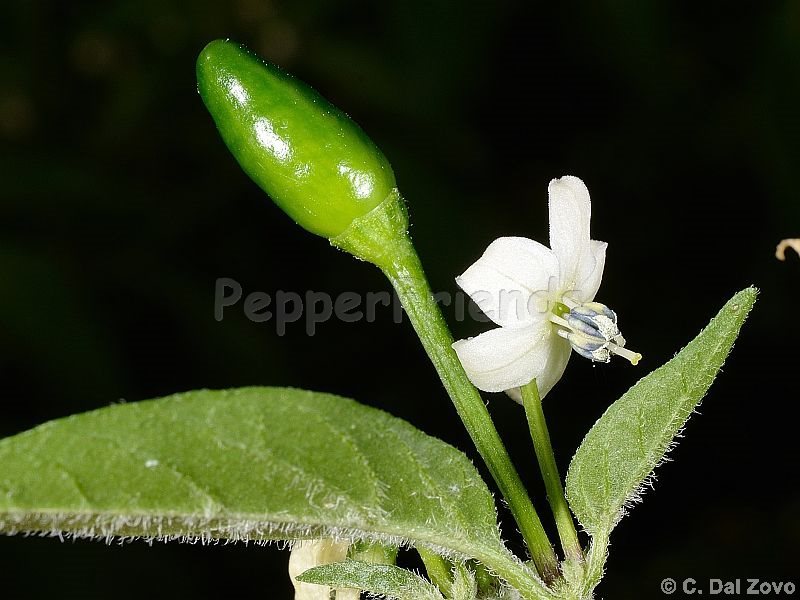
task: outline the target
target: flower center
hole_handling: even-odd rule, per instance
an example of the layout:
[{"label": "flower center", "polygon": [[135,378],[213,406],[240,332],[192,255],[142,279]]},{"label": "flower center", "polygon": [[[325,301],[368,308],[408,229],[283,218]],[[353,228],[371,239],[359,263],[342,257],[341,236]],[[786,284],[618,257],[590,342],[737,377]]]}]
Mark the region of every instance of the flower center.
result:
[{"label": "flower center", "polygon": [[642,359],[641,354],[629,350],[624,347],[626,342],[618,327],[616,313],[605,305],[598,302],[591,302],[577,304],[564,297],[564,304],[569,308],[569,312],[554,311],[550,316],[550,321],[559,326],[557,330],[558,335],[568,340],[576,352],[594,362],[609,362],[613,353],[629,360],[634,366]]}]

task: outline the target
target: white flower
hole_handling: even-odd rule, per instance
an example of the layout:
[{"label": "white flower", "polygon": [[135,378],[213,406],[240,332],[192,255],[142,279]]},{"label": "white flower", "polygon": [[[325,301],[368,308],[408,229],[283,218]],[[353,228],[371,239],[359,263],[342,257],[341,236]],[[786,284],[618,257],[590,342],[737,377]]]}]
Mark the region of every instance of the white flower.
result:
[{"label": "white flower", "polygon": [[603,305],[593,301],[601,282],[604,267],[607,243],[590,239],[591,204],[587,188],[579,178],[568,176],[549,182],[550,248],[530,239],[518,237],[502,237],[491,243],[481,258],[455,280],[458,284],[499,327],[472,338],[455,342],[453,346],[472,383],[481,390],[492,392],[506,391],[519,401],[519,387],[536,379],[542,398],[563,375],[572,349],[595,361],[608,362],[612,354],[618,354],[636,364],[641,356],[624,348],[625,342],[617,329],[615,313]]},{"label": "white flower", "polygon": [[[295,578],[313,567],[344,561],[347,557],[347,552],[350,544],[346,542],[340,543],[330,539],[299,541],[293,546],[290,556],[288,569],[291,580],[295,588],[295,600],[331,600],[331,587],[299,582]],[[361,597],[359,590],[345,589],[337,589],[334,597],[338,600],[357,600]]]}]

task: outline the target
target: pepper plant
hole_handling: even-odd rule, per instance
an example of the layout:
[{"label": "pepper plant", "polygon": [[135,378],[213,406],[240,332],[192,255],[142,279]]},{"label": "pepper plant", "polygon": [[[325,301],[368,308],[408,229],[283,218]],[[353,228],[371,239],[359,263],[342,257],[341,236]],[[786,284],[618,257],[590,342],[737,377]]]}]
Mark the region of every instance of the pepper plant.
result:
[{"label": "pepper plant", "polygon": [[[362,592],[403,600],[550,599],[577,600],[591,598],[604,573],[610,533],[641,495],[720,369],[757,297],[753,287],[736,293],[701,332],[668,362],[636,382],[593,426],[573,456],[565,481],[558,473],[541,400],[551,398],[573,352],[597,363],[619,356],[636,365],[641,356],[627,348],[615,311],[595,300],[604,272],[607,244],[590,239],[591,204],[586,186],[576,177],[557,178],[550,183],[550,247],[525,238],[499,238],[456,280],[498,327],[471,339],[454,342],[432,293],[408,233],[408,213],[388,160],[355,123],[306,85],[229,41],[214,41],[202,51],[197,64],[198,90],[228,148],[247,174],[300,226],[381,270],[396,291],[421,342],[513,518],[504,528],[509,536],[518,530],[527,553],[521,556],[510,551],[500,532],[495,499],[466,454],[396,418],[343,397],[297,389],[258,387],[216,391],[198,390],[153,400],[112,406],[50,422],[0,442],[0,531],[9,534],[32,532],[72,538],[290,542],[290,572],[298,599],[357,599]],[[479,391],[503,392],[523,405],[559,538],[556,546],[547,536],[540,516],[541,498],[532,499],[511,460]],[[424,575],[396,566],[397,551],[413,550],[422,558]],[[433,388],[432,401],[443,394]]]}]

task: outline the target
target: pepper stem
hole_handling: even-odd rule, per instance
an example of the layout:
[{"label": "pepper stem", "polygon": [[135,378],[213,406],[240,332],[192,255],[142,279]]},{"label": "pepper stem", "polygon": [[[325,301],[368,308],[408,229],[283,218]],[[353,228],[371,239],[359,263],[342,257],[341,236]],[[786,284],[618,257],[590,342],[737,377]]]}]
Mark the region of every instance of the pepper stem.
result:
[{"label": "pepper stem", "polygon": [[413,326],[470,436],[509,506],[525,541],[538,572],[545,582],[552,582],[559,576],[558,561],[537,513],[497,431],[481,396],[469,380],[452,346],[453,339],[431,290],[416,251],[407,234],[407,214],[402,200],[396,190],[380,205],[364,216],[356,219],[342,235],[331,239],[332,244],[378,266],[391,282]]},{"label": "pepper stem", "polygon": [[429,578],[433,584],[437,586],[444,596],[450,598],[452,591],[452,584],[453,580],[452,569],[453,565],[441,556],[432,551],[418,547],[417,550],[422,560]]},{"label": "pepper stem", "polygon": [[530,431],[539,465],[545,484],[548,500],[554,516],[559,536],[566,559],[581,562],[585,559],[577,534],[571,512],[567,503],[563,486],[559,475],[543,410],[537,383],[535,379],[528,384],[521,387],[522,400],[528,421]]},{"label": "pepper stem", "polygon": [[384,271],[394,287],[408,316],[455,406],[459,415],[507,502],[525,540],[538,571],[546,582],[551,581],[558,575],[557,560],[537,513],[496,429],[485,404],[477,391],[468,379],[452,347],[453,340],[431,291],[416,253],[408,240],[408,253]]}]

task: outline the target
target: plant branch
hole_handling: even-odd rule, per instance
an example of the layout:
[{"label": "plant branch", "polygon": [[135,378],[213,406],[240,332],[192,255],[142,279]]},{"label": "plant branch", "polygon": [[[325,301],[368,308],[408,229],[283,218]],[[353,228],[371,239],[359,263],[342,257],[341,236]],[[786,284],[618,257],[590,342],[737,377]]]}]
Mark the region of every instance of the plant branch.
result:
[{"label": "plant branch", "polygon": [[467,430],[506,500],[525,540],[537,569],[545,581],[553,581],[558,575],[557,559],[536,511],[495,427],[484,402],[468,378],[452,347],[453,339],[432,293],[415,250],[409,239],[405,236],[388,265],[382,267],[394,287],[407,314]]}]

